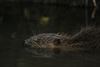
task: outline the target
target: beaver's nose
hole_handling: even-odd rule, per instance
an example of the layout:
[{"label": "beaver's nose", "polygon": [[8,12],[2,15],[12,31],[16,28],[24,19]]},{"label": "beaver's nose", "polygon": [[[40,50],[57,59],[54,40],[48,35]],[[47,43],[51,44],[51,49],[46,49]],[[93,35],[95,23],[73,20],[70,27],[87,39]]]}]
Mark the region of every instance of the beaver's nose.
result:
[{"label": "beaver's nose", "polygon": [[27,47],[28,48],[32,46],[29,44],[24,43],[24,47]]}]

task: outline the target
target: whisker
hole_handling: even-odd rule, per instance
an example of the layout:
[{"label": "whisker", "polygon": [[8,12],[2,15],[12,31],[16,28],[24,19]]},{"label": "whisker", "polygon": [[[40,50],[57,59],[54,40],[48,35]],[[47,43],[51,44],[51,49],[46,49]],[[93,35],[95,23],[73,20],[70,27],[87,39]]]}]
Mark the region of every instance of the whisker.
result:
[{"label": "whisker", "polygon": [[35,41],[31,42],[35,44],[34,45],[33,48],[35,46],[41,48],[41,46],[37,43]]}]

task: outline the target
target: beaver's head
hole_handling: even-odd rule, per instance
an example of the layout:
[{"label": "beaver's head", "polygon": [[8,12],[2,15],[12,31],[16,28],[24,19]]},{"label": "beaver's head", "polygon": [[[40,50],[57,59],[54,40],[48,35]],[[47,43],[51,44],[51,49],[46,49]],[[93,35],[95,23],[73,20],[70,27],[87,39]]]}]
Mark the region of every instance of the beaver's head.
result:
[{"label": "beaver's head", "polygon": [[40,39],[34,39],[30,38],[26,40],[25,41],[25,45],[27,49],[28,50],[35,55],[40,56],[49,55],[47,56],[57,55],[62,53],[62,49],[64,46],[64,41],[63,44],[61,39],[53,39],[52,41],[48,42],[46,42]]}]

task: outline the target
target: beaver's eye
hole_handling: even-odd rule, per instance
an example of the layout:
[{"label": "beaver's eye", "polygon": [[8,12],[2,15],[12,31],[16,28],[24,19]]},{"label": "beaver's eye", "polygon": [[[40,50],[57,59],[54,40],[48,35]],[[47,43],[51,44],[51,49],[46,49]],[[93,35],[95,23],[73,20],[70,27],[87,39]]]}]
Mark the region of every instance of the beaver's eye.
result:
[{"label": "beaver's eye", "polygon": [[53,50],[55,54],[60,54],[61,51],[60,48],[54,48]]},{"label": "beaver's eye", "polygon": [[56,39],[52,42],[54,42],[54,45],[60,45],[61,43],[60,39]]}]

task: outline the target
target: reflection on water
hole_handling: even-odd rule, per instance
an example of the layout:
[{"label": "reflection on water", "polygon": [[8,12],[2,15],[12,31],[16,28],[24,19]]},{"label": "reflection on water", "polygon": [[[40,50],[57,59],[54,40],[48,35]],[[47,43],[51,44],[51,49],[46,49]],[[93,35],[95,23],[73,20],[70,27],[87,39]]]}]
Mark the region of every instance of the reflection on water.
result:
[{"label": "reflection on water", "polygon": [[[83,8],[70,8],[64,7],[58,6],[60,7],[55,6],[43,5],[34,5],[26,7],[20,7],[15,5],[15,8],[10,6],[2,7],[0,10],[5,10],[0,13],[2,14],[0,17],[0,45],[1,45],[0,49],[1,55],[0,54],[1,60],[1,67],[37,67],[43,66],[48,67],[54,66],[57,67],[57,66],[60,67],[60,66],[65,67],[78,67],[83,66],[90,67],[88,66],[95,67],[97,66],[95,65],[99,65],[100,60],[99,56],[94,55],[90,55],[74,56],[67,56],[63,58],[41,58],[32,57],[32,55],[24,49],[24,47],[23,43],[25,39],[34,34],[46,32],[56,33],[57,32],[67,32],[72,34],[77,32],[78,31],[79,31],[82,26],[86,26],[85,20],[85,9]],[[99,11],[98,9],[97,14],[94,21],[92,19],[91,21],[91,9],[88,9],[87,18],[88,16],[88,24],[94,24],[99,25]],[[92,13],[93,15],[94,15],[94,13]]]},{"label": "reflection on water", "polygon": [[[98,25],[96,21],[92,21],[96,19],[96,12],[97,12],[97,8],[92,8],[90,13],[90,10],[88,8],[85,8],[85,22],[86,24],[84,25],[89,26],[89,25]],[[90,14],[90,16],[89,15]],[[91,19],[89,20],[89,19]],[[92,20],[90,21],[90,20]]]},{"label": "reflection on water", "polygon": [[98,9],[95,8],[94,7],[91,15],[91,18],[94,19],[96,15],[96,10]]}]

